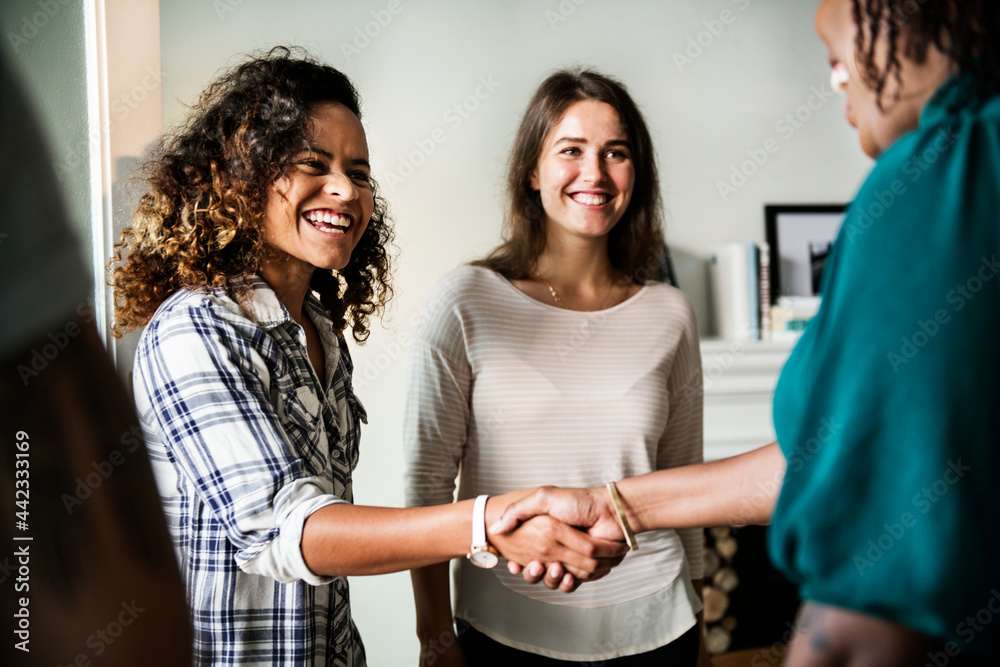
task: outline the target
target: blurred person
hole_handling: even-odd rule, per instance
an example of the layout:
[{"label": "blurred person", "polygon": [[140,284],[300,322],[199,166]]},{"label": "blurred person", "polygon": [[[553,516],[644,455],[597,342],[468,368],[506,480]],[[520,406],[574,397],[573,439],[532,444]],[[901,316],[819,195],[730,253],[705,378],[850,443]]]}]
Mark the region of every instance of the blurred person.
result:
[{"label": "blurred person", "polygon": [[91,279],[68,221],[45,141],[24,91],[0,52],[0,218],[0,435],[3,439],[0,461],[0,496],[4,503],[0,525],[0,583],[5,588],[0,614],[4,640],[0,660],[5,665],[99,664],[104,665],[181,665],[190,663],[191,637],[180,574],[170,552],[169,537],[133,408],[99,337],[91,304]]},{"label": "blurred person", "polygon": [[[805,601],[786,663],[790,665],[995,665],[1000,663],[1000,574],[996,568],[1000,499],[995,487],[1000,471],[1000,388],[1000,349],[995,338],[1000,325],[1000,64],[1000,4],[984,1],[823,0],[816,15],[816,27],[829,52],[834,85],[846,95],[845,116],[875,164],[848,210],[825,271],[822,306],[796,346],[781,375],[773,400],[777,442],[740,457],[623,480],[619,485],[626,519],[636,530],[770,521],[769,546],[773,562],[798,585]],[[613,504],[601,488],[581,490],[546,489],[512,507],[494,529],[499,533],[542,511],[607,538],[622,537]]]},{"label": "blurred person", "polygon": [[[429,297],[436,314],[422,330],[413,348],[404,437],[408,460],[407,503],[418,506],[449,501],[460,470],[459,499],[498,494],[536,484],[584,485],[703,461],[701,374],[697,328],[692,307],[680,290],[650,278],[663,250],[660,191],[652,141],[642,114],[622,84],[595,71],[563,71],[549,75],[532,97],[516,136],[508,166],[505,241],[486,258],[446,274]],[[459,643],[447,655],[424,651],[421,665],[556,665],[574,661],[618,665],[696,664],[699,656],[703,534],[700,529],[668,530],[647,534],[642,549],[628,554],[615,573],[570,595],[529,585],[502,567],[489,571],[462,560],[455,571],[455,607],[453,613],[447,564],[413,571],[419,640],[425,646],[457,630]],[[564,573],[558,563],[551,564],[554,578]]]},{"label": "blurred person", "polygon": [[352,386],[352,364],[345,331],[361,344],[368,337],[370,318],[380,314],[390,297],[391,223],[371,171],[358,93],[340,71],[279,47],[224,71],[205,90],[183,126],[167,137],[145,166],[148,189],[115,251],[116,328],[120,333],[145,325],[134,364],[136,400],[188,593],[194,621],[196,664],[365,665],[364,645],[352,620],[347,576],[399,571],[457,557],[496,558],[496,550],[517,562],[558,560],[582,580],[601,577],[625,552],[619,544],[591,538],[549,518],[486,544],[486,516],[495,519],[509,501],[525,493],[418,509],[354,506],[352,473],[359,459],[360,426],[367,416]]}]

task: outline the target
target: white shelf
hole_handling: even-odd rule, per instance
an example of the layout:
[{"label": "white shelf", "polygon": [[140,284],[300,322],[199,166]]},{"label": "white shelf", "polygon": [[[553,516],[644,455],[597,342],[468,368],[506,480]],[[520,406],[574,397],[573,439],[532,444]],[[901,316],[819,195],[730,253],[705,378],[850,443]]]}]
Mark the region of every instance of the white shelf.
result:
[{"label": "white shelf", "polygon": [[761,341],[741,341],[710,339],[701,342],[703,372],[705,416],[705,460],[715,460],[743,453],[774,441],[772,406],[774,388],[781,370],[797,340]]}]

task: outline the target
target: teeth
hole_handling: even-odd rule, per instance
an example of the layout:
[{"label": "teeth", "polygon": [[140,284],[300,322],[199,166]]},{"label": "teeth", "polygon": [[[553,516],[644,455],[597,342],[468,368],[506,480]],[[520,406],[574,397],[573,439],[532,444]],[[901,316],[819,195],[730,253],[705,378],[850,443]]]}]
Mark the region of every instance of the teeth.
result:
[{"label": "teeth", "polygon": [[346,229],[339,227],[330,227],[326,228],[322,227],[315,227],[320,231],[328,234],[335,235],[346,235]]},{"label": "teeth", "polygon": [[345,228],[349,228],[351,223],[351,218],[326,210],[313,210],[305,213],[304,216],[308,221],[316,223],[330,224]]},{"label": "teeth", "polygon": [[584,193],[579,193],[573,196],[573,199],[578,202],[585,205],[603,205],[608,199],[607,195],[596,195]]}]

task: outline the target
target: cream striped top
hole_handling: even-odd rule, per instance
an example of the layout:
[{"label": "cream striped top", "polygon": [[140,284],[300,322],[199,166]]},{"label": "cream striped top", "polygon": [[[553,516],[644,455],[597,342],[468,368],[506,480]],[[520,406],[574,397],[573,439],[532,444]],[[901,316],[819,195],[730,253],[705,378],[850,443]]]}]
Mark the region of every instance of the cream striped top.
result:
[{"label": "cream striped top", "polygon": [[[597,312],[570,311],[536,301],[490,270],[463,266],[446,274],[438,283],[423,313],[423,325],[413,345],[404,432],[407,461],[407,504],[415,506],[452,502],[455,479],[461,469],[459,499],[499,493],[536,485],[592,486],[652,471],[703,461],[701,367],[695,318],[689,302],[679,290],[661,283],[646,284],[637,294],[617,306]],[[523,599],[539,602],[544,613],[558,613],[558,608],[597,609],[628,603],[661,592],[685,574],[685,559],[693,579],[702,577],[702,530],[650,531],[639,536],[640,548],[604,579],[586,584],[570,595],[526,584],[502,565],[486,574]],[[458,576],[457,609],[478,620],[477,628],[498,610],[479,609],[478,596],[462,589],[469,577]],[[496,639],[512,645],[531,644],[487,626]],[[677,622],[688,627],[699,603],[693,599]]]}]

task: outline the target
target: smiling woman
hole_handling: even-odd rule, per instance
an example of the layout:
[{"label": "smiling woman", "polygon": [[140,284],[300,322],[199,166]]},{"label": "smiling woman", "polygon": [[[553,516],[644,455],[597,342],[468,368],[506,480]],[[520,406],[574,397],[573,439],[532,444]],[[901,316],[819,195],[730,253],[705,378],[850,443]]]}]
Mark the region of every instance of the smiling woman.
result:
[{"label": "smiling woman", "polygon": [[[508,169],[508,208],[504,242],[486,258],[445,275],[430,298],[435,314],[415,343],[403,440],[408,449],[408,502],[413,505],[439,504],[452,496],[455,476],[461,472],[459,498],[506,492],[528,484],[601,484],[631,472],[659,470],[702,460],[701,362],[692,307],[680,290],[651,279],[663,247],[658,176],[649,133],[639,109],[623,85],[595,71],[560,71],[547,78],[533,96],[516,135]],[[609,577],[569,596],[529,585],[504,567],[489,571],[464,561],[455,573],[456,605],[452,611],[447,568],[437,564],[413,572],[418,634],[424,648],[421,665],[555,665],[573,661],[620,665],[697,664],[700,648],[698,621],[703,546],[701,530],[655,532]],[[553,567],[545,583],[551,588],[567,585],[562,568]],[[456,619],[459,637],[442,655],[430,648],[453,636]]]},{"label": "smiling woman", "polygon": [[272,184],[263,221],[265,241],[272,251],[261,270],[268,272],[296,257],[307,283],[315,268],[342,270],[347,266],[352,252],[366,230],[374,208],[367,143],[360,119],[343,104],[326,102],[316,105],[313,110],[308,132],[309,148],[292,157],[293,168]]},{"label": "smiling woman", "polygon": [[[352,619],[346,575],[382,573],[426,565],[469,553],[476,524],[480,532],[517,493],[474,504],[470,501],[415,510],[354,506],[352,475],[359,457],[360,426],[367,416],[352,387],[352,363],[344,332],[349,325],[357,342],[367,338],[369,317],[380,313],[390,294],[387,246],[392,234],[368,164],[368,148],[355,89],[340,71],[277,49],[226,72],[206,90],[186,125],[166,141],[145,166],[149,187],[117,249],[114,277],[119,332],[145,325],[134,366],[136,403],[192,608],[196,664],[365,665],[365,652]],[[514,562],[559,560],[581,578],[598,578],[620,559],[623,549],[547,518],[512,539],[495,541],[493,546]]]},{"label": "smiling woman", "polygon": [[[292,231],[275,229],[294,196],[300,198],[308,176],[315,175],[316,195],[321,187],[337,191],[344,186],[337,178],[347,177],[358,192],[345,195],[357,209],[354,230],[345,241],[354,244],[339,256],[340,265],[313,264],[327,270],[310,273],[308,280],[336,325],[350,324],[358,342],[368,337],[368,318],[381,312],[391,296],[388,247],[393,236],[385,204],[368,175],[366,137],[360,121],[359,99],[351,83],[339,71],[277,52],[270,58],[251,61],[225,74],[206,89],[185,126],[162,140],[159,152],[146,162],[143,173],[152,191],[144,196],[117,248],[115,325],[118,333],[146,324],[163,301],[181,287],[223,287],[242,306],[250,294],[244,283],[230,278],[249,278],[261,265],[278,260],[280,248],[268,244],[267,233],[284,240]],[[319,186],[319,177],[326,172],[327,184]],[[336,156],[325,148],[341,150]]]},{"label": "smiling woman", "polygon": [[[845,81],[847,119],[857,128],[862,148],[878,160],[849,207],[824,269],[822,305],[784,366],[774,394],[773,413],[777,442],[733,458],[644,475],[617,485],[633,530],[725,524],[738,514],[742,521],[768,523],[769,554],[776,567],[795,583],[804,602],[786,660],[787,666],[838,667],[846,665],[1000,665],[1000,625],[983,605],[997,587],[1000,458],[997,447],[1000,362],[1000,288],[986,280],[995,274],[998,239],[1000,158],[1000,4],[987,0],[822,0],[815,21],[837,81]],[[599,485],[589,489],[548,490],[517,503],[497,532],[540,510],[610,538],[621,534],[617,509]],[[746,514],[747,500],[764,489],[768,498]]]}]

